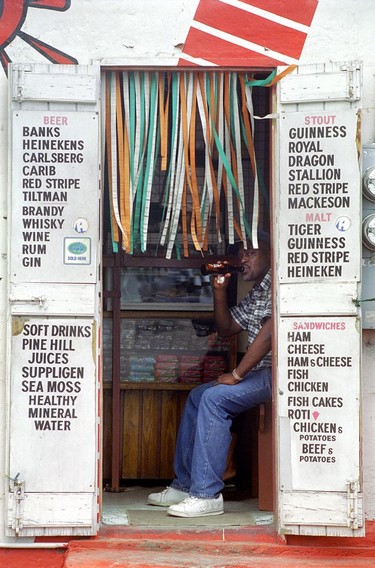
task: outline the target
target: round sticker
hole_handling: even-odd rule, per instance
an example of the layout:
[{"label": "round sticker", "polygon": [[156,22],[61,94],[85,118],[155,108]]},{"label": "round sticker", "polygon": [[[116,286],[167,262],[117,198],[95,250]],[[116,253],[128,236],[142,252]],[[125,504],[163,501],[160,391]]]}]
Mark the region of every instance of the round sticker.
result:
[{"label": "round sticker", "polygon": [[83,218],[77,218],[73,226],[74,230],[78,233],[85,233],[88,229],[89,226],[88,223],[87,219]]},{"label": "round sticker", "polygon": [[351,224],[351,220],[346,216],[341,216],[337,218],[335,225],[338,231],[339,230],[340,232],[344,232],[346,231],[350,228]]}]

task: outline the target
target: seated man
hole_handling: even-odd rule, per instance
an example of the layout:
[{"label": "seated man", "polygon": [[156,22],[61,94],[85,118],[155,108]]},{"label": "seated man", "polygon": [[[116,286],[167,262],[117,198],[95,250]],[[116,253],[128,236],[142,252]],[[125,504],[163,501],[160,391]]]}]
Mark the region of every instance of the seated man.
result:
[{"label": "seated man", "polygon": [[226,289],[231,276],[227,272],[223,282],[217,276],[213,277],[214,305],[215,322],[219,334],[223,337],[229,337],[246,329],[248,333],[248,346],[246,352],[237,367],[230,373],[222,374],[216,381],[198,386],[191,391],[185,406],[178,434],[174,462],[175,478],[169,487],[159,493],[150,494],[147,501],[153,505],[169,507],[168,514],[179,517],[197,517],[222,514],[224,510],[223,499],[221,492],[224,486],[222,478],[225,470],[228,451],[231,440],[230,428],[234,417],[247,410],[271,399],[272,374],[271,369],[271,298],[270,243],[268,233],[258,232],[259,248],[254,249],[251,242],[247,242],[247,248],[241,247],[240,254],[244,280],[254,282],[254,286],[237,307],[229,308]]}]

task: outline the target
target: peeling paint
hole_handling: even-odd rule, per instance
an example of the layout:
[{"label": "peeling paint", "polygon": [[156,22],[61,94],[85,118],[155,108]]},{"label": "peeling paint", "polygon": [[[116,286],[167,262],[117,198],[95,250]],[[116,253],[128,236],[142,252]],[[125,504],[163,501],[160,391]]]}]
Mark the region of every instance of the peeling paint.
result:
[{"label": "peeling paint", "polygon": [[28,319],[30,318],[20,317],[14,317],[12,320],[12,336],[17,336],[21,334],[22,334],[24,327],[25,323],[30,320]]},{"label": "peeling paint", "polygon": [[92,355],[94,364],[96,365],[97,355],[97,323],[95,319],[92,323]]}]

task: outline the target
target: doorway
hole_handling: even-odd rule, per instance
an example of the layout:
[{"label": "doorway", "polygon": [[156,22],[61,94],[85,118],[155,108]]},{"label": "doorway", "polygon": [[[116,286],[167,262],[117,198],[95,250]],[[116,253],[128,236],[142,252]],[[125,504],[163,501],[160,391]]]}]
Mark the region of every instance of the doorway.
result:
[{"label": "doorway", "polygon": [[[269,230],[269,196],[270,132],[268,120],[253,119],[269,114],[271,89],[251,86],[253,81],[264,78],[268,73],[191,72],[106,71],[104,188],[103,257],[104,308],[103,329],[103,406],[104,412],[103,449],[104,519],[115,524],[127,524],[123,510],[151,512],[145,497],[157,487],[163,487],[173,479],[173,454],[178,427],[184,404],[190,390],[200,382],[214,379],[217,374],[235,367],[245,348],[244,337],[226,340],[219,338],[213,325],[212,298],[208,277],[201,276],[201,263],[224,258],[229,243],[243,237],[254,223]],[[270,522],[270,511],[259,512],[259,468],[265,462],[269,467],[269,458],[258,454],[265,432],[265,407],[248,412],[238,420],[234,476],[229,478],[225,490],[227,507],[239,516],[242,507],[249,524],[249,511],[258,513],[252,517],[254,524]],[[233,306],[246,292],[239,278],[233,278],[229,291],[229,301]],[[272,495],[272,475],[265,489]]]}]

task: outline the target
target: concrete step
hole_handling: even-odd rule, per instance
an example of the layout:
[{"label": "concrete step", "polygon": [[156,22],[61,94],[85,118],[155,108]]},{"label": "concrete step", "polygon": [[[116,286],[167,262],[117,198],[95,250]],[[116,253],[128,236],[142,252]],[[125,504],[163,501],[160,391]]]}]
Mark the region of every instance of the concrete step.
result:
[{"label": "concrete step", "polygon": [[69,551],[65,561],[64,568],[167,568],[243,568],[261,567],[320,568],[341,568],[374,567],[375,563],[375,558],[347,558],[342,556],[333,558],[320,555],[313,551],[306,551],[298,556],[281,555],[283,556],[267,556],[252,554],[247,555],[230,553],[219,548],[215,551],[208,552],[198,551],[194,549],[178,551],[173,547],[169,550],[160,551],[155,550],[109,549],[85,549]]},{"label": "concrete step", "polygon": [[308,568],[319,567],[352,568],[364,566],[375,566],[375,547],[372,540],[354,539],[327,539],[318,544],[313,540],[302,540],[300,544],[289,545],[277,537],[274,530],[241,529],[230,531],[148,531],[128,530],[103,531],[97,538],[71,541],[65,557],[64,568],[183,568],[207,568],[278,567]]}]

